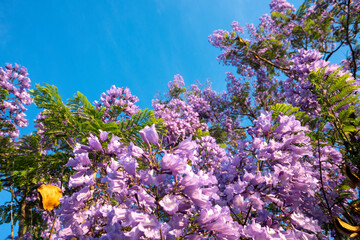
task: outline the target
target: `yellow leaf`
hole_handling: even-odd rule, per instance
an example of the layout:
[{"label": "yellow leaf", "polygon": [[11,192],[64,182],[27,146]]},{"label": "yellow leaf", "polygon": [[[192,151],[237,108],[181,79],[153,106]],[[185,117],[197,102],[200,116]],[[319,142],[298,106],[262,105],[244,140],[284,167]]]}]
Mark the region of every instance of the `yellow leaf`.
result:
[{"label": "yellow leaf", "polygon": [[60,197],[62,197],[62,192],[60,188],[56,186],[50,184],[44,185],[46,184],[42,184],[37,190],[39,194],[40,198],[40,201],[42,205],[42,208],[45,210],[51,211],[52,210],[60,204],[59,201]]},{"label": "yellow leaf", "polygon": [[348,164],[346,164],[343,169],[344,174],[349,181],[349,185],[351,188],[360,187],[360,178],[353,172]]},{"label": "yellow leaf", "polygon": [[358,235],[358,232],[360,232],[360,226],[354,226],[347,223],[343,221],[339,218],[335,218],[334,221],[335,228],[342,234],[347,236],[354,237]]}]

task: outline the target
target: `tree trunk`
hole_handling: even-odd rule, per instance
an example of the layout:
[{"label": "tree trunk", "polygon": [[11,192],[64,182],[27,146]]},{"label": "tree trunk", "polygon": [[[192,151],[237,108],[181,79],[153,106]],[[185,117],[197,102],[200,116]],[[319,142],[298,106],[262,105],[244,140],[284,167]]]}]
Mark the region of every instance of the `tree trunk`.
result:
[{"label": "tree trunk", "polygon": [[11,201],[11,211],[10,209],[11,213],[10,211],[11,219],[11,239],[14,240],[14,228],[13,213],[13,196],[12,194]]},{"label": "tree trunk", "polygon": [[24,229],[26,213],[25,211],[26,207],[26,195],[25,195],[22,202],[21,201],[20,211],[21,209],[19,224],[18,234],[19,240],[23,240]]}]

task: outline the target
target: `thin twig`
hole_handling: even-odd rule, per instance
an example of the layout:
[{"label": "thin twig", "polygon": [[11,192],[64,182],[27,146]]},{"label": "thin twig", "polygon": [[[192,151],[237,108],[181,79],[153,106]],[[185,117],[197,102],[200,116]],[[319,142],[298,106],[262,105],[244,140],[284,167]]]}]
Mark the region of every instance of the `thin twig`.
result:
[{"label": "thin twig", "polygon": [[14,229],[13,214],[13,200],[14,198],[12,194],[11,197],[11,203],[10,208],[11,224],[11,239],[14,240]]},{"label": "thin twig", "polygon": [[56,217],[55,213],[53,213],[54,217],[53,223],[50,231],[49,240],[51,240],[52,235],[55,223]]},{"label": "thin twig", "polygon": [[265,62],[270,65],[281,70],[286,72],[290,70],[289,68],[284,67],[277,65],[265,58],[264,58],[254,51],[252,50],[247,50],[256,56],[254,57],[257,58],[264,62]]},{"label": "thin twig", "polygon": [[356,78],[357,67],[356,64],[356,56],[350,40],[349,32],[349,28],[350,22],[349,24],[350,18],[350,12],[351,0],[348,0],[347,7],[347,20],[345,28],[346,32],[346,40],[348,45],[349,45],[351,52],[352,56],[353,70],[353,77]]},{"label": "thin twig", "polygon": [[251,208],[252,210],[252,205],[250,205],[249,209],[245,218],[242,225],[244,226],[246,223],[250,214]]},{"label": "thin twig", "polygon": [[228,202],[227,203],[227,204],[230,210],[236,219],[237,222],[241,224],[241,220],[239,219],[237,215],[233,210]]},{"label": "thin twig", "polygon": [[333,51],[329,53],[329,54],[326,58],[325,60],[328,61],[331,56],[340,49],[340,48],[344,43],[345,42],[341,42],[339,46]]}]

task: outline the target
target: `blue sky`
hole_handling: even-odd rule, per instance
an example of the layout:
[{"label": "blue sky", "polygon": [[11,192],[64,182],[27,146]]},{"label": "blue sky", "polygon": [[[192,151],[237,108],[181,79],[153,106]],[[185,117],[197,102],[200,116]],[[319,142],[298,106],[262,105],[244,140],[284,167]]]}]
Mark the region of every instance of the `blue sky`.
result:
[{"label": "blue sky", "polygon": [[[234,68],[221,66],[216,59],[220,52],[208,42],[208,36],[216,29],[230,29],[230,24],[236,19],[243,27],[247,23],[258,23],[258,18],[269,11],[269,0],[178,0],[96,1],[92,0],[72,1],[32,1],[2,0],[0,11],[0,66],[15,62],[28,68],[32,85],[47,83],[57,86],[64,101],[78,91],[86,95],[91,102],[100,98],[100,94],[114,85],[121,87],[129,87],[132,93],[140,99],[138,105],[142,108],[151,108],[151,101],[157,92],[166,92],[168,81],[172,80],[174,75],[181,74],[184,78],[186,84],[191,84],[198,80],[204,83],[208,77],[213,83],[214,90],[221,91],[225,89],[225,71],[235,71]],[[10,232],[10,225],[0,225],[0,236],[7,236]],[[38,112],[34,107],[30,107],[27,115],[31,123]],[[0,195],[0,204],[10,198],[3,191]],[[31,125],[20,133],[30,133],[33,129]],[[297,0],[288,1],[298,7],[302,1]]]}]

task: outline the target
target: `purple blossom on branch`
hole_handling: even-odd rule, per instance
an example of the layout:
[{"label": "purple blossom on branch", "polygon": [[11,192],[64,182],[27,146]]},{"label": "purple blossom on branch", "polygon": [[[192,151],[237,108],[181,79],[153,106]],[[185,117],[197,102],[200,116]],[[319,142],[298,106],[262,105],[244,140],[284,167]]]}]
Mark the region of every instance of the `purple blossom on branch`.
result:
[{"label": "purple blossom on branch", "polygon": [[104,122],[117,121],[127,116],[131,116],[139,111],[139,107],[134,104],[139,100],[136,96],[132,95],[128,88],[118,88],[113,84],[110,89],[105,92],[107,93],[102,93],[99,101],[94,102],[97,108],[101,110],[102,106],[105,110],[104,115]]},{"label": "purple blossom on branch", "polygon": [[12,138],[15,138],[19,136],[19,127],[23,128],[28,125],[28,121],[29,120],[25,119],[26,114],[24,113],[27,109],[24,107],[29,105],[33,102],[28,91],[30,87],[30,81],[26,67],[20,67],[17,63],[13,68],[12,64],[7,63],[5,68],[0,68],[0,116],[1,126],[0,137],[8,136]]}]

